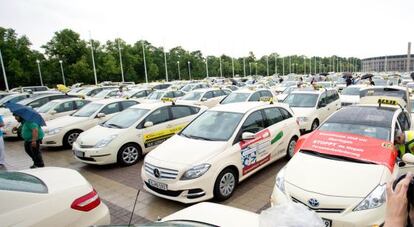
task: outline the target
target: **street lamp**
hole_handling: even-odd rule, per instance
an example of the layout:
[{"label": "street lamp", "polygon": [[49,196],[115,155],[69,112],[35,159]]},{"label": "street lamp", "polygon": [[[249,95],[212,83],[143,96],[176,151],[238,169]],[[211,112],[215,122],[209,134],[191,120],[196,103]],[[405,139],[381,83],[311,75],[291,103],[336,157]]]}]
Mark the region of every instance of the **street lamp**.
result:
[{"label": "street lamp", "polygon": [[190,61],[186,62],[188,63],[188,70],[190,81],[192,80],[191,76],[191,72],[190,63],[191,65]]},{"label": "street lamp", "polygon": [[208,68],[208,57],[207,55],[205,60],[206,70],[206,77],[208,78],[209,77]]},{"label": "street lamp", "polygon": [[180,64],[179,66],[180,62],[178,60],[177,62],[178,74],[179,80],[181,80],[180,71]]},{"label": "street lamp", "polygon": [[121,77],[123,83],[124,81],[125,83],[124,78],[123,66],[122,61],[122,54],[121,52],[122,48],[120,46],[119,40],[117,41],[119,54],[120,64],[121,73],[122,79]]},{"label": "street lamp", "polygon": [[41,86],[43,86],[43,82],[42,77],[40,66],[40,60],[37,59],[36,62],[38,66],[39,75],[41,84]]},{"label": "street lamp", "polygon": [[255,64],[255,75],[257,76],[258,75],[257,70],[257,61]]},{"label": "street lamp", "polygon": [[59,60],[60,65],[61,69],[62,77],[64,86],[65,85],[66,86],[65,78],[64,74],[63,65],[63,61],[61,60]]}]

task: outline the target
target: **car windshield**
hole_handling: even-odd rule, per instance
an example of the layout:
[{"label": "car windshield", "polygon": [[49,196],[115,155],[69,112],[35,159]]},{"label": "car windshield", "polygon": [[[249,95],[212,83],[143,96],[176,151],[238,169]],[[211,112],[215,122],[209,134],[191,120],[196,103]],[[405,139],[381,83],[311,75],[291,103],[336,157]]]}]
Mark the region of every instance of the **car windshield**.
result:
[{"label": "car windshield", "polygon": [[306,108],[315,107],[319,95],[317,94],[296,93],[293,94],[291,93],[284,101],[284,103],[286,103],[291,107],[301,107]]},{"label": "car windshield", "polygon": [[360,88],[356,87],[347,87],[342,90],[342,95],[358,96],[360,95]]},{"label": "car windshield", "polygon": [[98,93],[93,97],[98,98],[105,98],[109,93],[113,91],[114,90],[102,90],[102,91]]},{"label": "car windshield", "polygon": [[191,92],[181,98],[181,100],[185,100],[196,101],[200,100],[200,99],[203,94],[203,92]]},{"label": "car windshield", "polygon": [[282,92],[282,94],[286,94],[287,95],[291,93],[295,88],[296,87],[290,87],[286,89]]},{"label": "car windshield", "polygon": [[244,102],[249,98],[250,94],[251,93],[247,93],[233,92],[235,93],[231,93],[220,103],[223,104],[227,104],[231,103]]},{"label": "car windshield", "polygon": [[407,101],[407,97],[406,92],[407,91],[398,89],[386,87],[387,88],[373,88],[362,90],[360,96],[361,98],[367,96],[384,96],[397,97],[403,99],[406,103]]},{"label": "car windshield", "polygon": [[92,87],[90,88],[85,88],[78,92],[80,95],[86,95],[95,88]]},{"label": "car windshield", "polygon": [[387,81],[382,79],[373,79],[373,83],[374,82],[376,86],[386,86],[387,85]]},{"label": "car windshield", "polygon": [[135,123],[140,119],[147,113],[150,111],[147,109],[134,108],[130,108],[121,112],[110,119],[103,124],[102,126],[109,128],[120,128],[120,129],[129,127]]},{"label": "car windshield", "polygon": [[201,115],[186,127],[180,134],[180,135],[185,137],[204,140],[219,141],[227,141],[233,134],[233,133],[243,116],[243,114],[239,113],[228,112],[216,111],[207,111]]},{"label": "car windshield", "polygon": [[185,92],[187,92],[191,91],[191,89],[196,85],[194,84],[187,84],[189,85],[185,85],[181,90]]},{"label": "car windshield", "polygon": [[329,82],[317,82],[316,84],[324,88],[329,88],[333,85]]},{"label": "car windshield", "polygon": [[156,91],[152,93],[147,97],[147,99],[152,100],[160,100],[162,97],[164,93],[164,91]]},{"label": "car windshield", "polygon": [[49,102],[45,104],[38,109],[37,112],[41,113],[45,113],[47,112],[56,106],[58,102]]},{"label": "car windshield", "polygon": [[390,130],[389,128],[373,126],[369,125],[362,125],[343,123],[325,122],[319,129],[319,130],[324,131],[329,131],[347,133],[354,134],[371,137],[380,139],[385,140],[390,140]]},{"label": "car windshield", "polygon": [[89,117],[93,114],[103,106],[103,104],[95,103],[89,103],[74,113],[73,112],[72,116],[79,117]]}]

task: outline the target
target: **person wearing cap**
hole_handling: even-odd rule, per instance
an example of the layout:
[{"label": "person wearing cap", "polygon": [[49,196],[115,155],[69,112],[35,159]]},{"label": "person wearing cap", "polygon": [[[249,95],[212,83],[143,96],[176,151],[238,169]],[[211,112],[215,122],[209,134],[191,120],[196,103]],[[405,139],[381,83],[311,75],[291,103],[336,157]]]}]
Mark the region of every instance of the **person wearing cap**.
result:
[{"label": "person wearing cap", "polygon": [[394,143],[399,152],[399,156],[401,159],[403,155],[408,152],[414,154],[414,131],[404,131],[406,132],[399,131],[398,133],[397,131],[394,141]]}]

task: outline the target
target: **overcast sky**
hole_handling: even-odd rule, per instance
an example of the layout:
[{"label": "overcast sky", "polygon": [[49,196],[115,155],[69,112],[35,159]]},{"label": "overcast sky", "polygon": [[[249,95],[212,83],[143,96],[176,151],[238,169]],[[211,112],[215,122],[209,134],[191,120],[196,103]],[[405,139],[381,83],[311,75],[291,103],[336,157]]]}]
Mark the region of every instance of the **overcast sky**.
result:
[{"label": "overcast sky", "polygon": [[236,57],[245,55],[251,50],[258,56],[274,52],[284,55],[297,54],[327,56],[335,54],[348,57],[353,56],[362,58],[380,55],[406,54],[408,41],[414,42],[414,0],[232,0],[64,0],[0,0],[0,26],[15,29],[17,33],[27,35],[33,44],[33,48],[37,49],[51,39],[54,32],[66,28],[70,28],[81,34],[82,39],[88,39],[90,30],[92,37],[102,42],[119,37],[130,43],[143,38],[155,45],[170,48],[180,45],[189,50],[200,50],[204,53],[217,55],[223,53]]}]

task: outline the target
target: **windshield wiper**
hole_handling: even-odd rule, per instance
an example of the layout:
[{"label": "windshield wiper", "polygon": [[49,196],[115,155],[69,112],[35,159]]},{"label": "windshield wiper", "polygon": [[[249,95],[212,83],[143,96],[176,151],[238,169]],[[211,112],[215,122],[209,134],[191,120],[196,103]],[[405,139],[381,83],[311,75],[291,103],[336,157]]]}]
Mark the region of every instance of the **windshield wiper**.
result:
[{"label": "windshield wiper", "polygon": [[375,164],[377,163],[362,160],[346,157],[342,156],[332,155],[325,154],[313,151],[307,150],[301,150],[300,152],[311,155],[328,159],[340,161],[344,161],[351,162],[367,164]]},{"label": "windshield wiper", "polygon": [[196,139],[200,140],[213,141],[212,139],[198,136],[184,134],[184,133],[179,134],[181,135],[188,138]]},{"label": "windshield wiper", "polygon": [[117,128],[122,129],[123,127],[119,125],[111,123],[105,125],[116,127],[114,128]]}]

